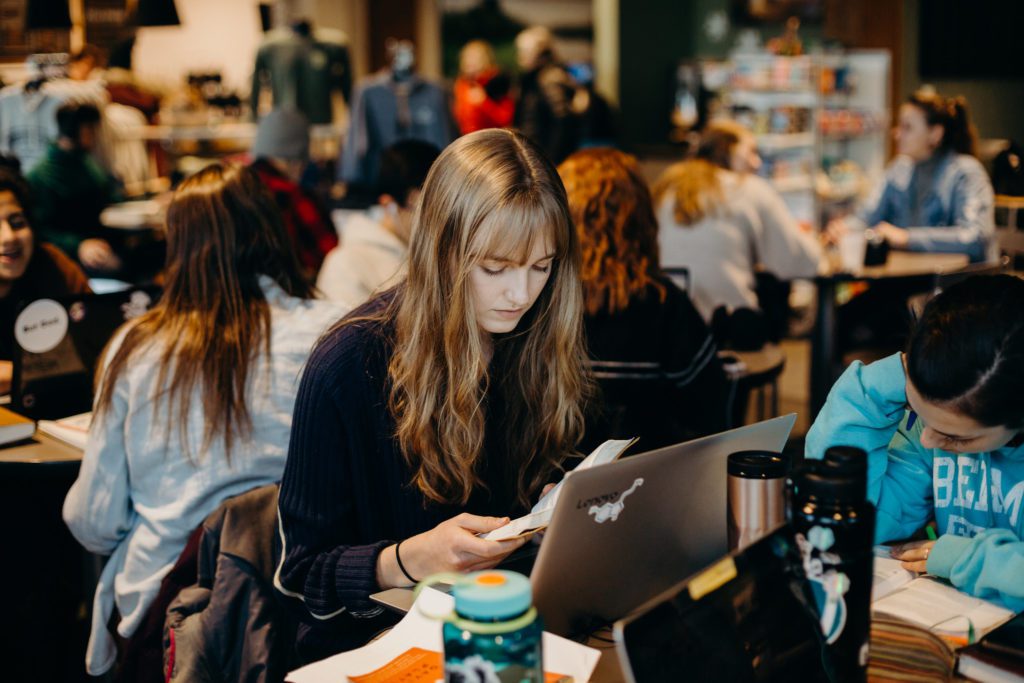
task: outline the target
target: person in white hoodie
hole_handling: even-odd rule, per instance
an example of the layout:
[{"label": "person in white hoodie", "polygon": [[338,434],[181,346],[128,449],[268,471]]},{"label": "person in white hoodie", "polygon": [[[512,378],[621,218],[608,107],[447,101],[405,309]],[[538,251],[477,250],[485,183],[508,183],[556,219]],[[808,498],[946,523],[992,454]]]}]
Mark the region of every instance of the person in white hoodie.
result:
[{"label": "person in white hoodie", "polygon": [[372,294],[396,283],[404,273],[407,248],[410,237],[413,215],[421,188],[433,163],[441,152],[434,145],[416,140],[403,140],[383,151],[377,185],[378,203],[366,212],[353,214],[343,223],[341,243],[326,255],[315,285],[325,297],[353,308],[368,300]]}]

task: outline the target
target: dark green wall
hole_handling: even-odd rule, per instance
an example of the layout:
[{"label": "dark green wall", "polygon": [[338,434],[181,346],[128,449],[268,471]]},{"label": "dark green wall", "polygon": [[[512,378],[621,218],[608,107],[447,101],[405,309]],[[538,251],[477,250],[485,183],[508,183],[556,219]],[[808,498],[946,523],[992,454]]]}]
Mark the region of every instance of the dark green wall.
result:
[{"label": "dark green wall", "polygon": [[696,16],[697,2],[693,0],[620,0],[620,70],[619,100],[622,144],[634,150],[649,146],[667,144],[675,64],[680,60],[694,57],[696,53]]}]

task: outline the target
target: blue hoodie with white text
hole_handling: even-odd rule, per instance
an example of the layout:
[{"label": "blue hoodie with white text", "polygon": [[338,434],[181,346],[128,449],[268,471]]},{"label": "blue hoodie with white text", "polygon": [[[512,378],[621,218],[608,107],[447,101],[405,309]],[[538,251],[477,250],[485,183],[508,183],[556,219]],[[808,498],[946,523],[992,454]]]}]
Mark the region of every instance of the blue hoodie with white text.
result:
[{"label": "blue hoodie with white text", "polygon": [[905,373],[899,353],[868,365],[855,361],[835,384],[806,438],[806,457],[821,458],[828,447],[835,445],[858,446],[868,453],[868,499],[877,506],[876,543],[908,538],[934,517],[940,535],[927,559],[927,572],[947,579],[960,590],[1000,603],[1016,612],[1024,611],[1024,459],[1024,446],[1008,446],[989,452],[963,455],[924,447],[920,442],[921,420],[908,422]]}]

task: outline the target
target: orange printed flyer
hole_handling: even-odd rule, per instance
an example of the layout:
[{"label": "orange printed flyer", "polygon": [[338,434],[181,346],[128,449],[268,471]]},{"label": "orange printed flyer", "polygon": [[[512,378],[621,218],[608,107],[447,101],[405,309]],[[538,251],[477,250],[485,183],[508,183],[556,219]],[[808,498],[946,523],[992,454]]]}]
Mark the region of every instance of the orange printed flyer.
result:
[{"label": "orange printed flyer", "polygon": [[[412,648],[381,668],[366,674],[348,678],[353,683],[435,683],[445,680],[442,653],[416,648]],[[545,672],[545,683],[572,683],[572,677]]]}]

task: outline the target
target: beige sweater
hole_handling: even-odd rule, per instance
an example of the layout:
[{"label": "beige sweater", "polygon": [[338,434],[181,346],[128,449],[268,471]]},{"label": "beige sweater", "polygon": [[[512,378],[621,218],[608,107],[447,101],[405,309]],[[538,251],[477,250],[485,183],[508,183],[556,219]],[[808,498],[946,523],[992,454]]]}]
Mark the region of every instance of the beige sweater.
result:
[{"label": "beige sweater", "polygon": [[694,225],[679,225],[674,218],[674,199],[668,195],[657,207],[662,268],[684,267],[689,270],[689,293],[702,316],[709,321],[716,307],[724,306],[730,311],[743,307],[757,309],[758,305],[755,289],[755,269],[759,267],[784,280],[812,277],[818,272],[822,251],[817,241],[797,225],[779,194],[765,179],[752,175],[741,176],[724,170],[720,173],[726,203]]}]

